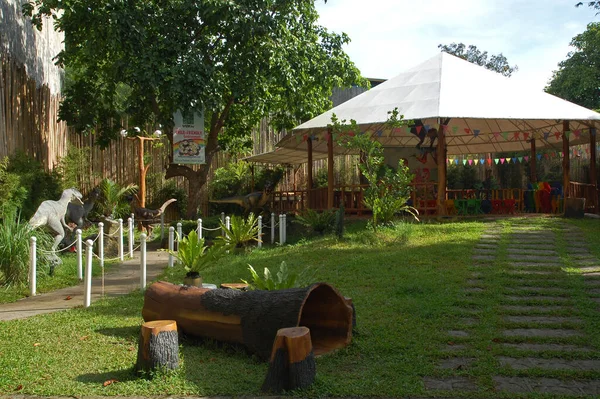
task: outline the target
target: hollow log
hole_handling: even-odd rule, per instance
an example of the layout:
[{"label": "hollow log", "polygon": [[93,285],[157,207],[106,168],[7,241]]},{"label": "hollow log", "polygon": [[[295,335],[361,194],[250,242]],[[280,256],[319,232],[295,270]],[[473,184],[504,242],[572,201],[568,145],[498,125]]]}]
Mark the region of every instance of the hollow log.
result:
[{"label": "hollow log", "polygon": [[315,357],[312,348],[311,338],[309,329],[305,327],[292,327],[278,330],[272,349],[268,373],[262,386],[263,392],[270,392],[279,393],[285,390],[300,389],[306,388],[314,382],[316,371]]},{"label": "hollow log", "polygon": [[135,368],[138,372],[142,371],[146,372],[164,368],[167,369],[177,369],[179,362],[179,354],[177,326],[176,322],[172,320],[157,320],[143,323],[140,334],[137,359]]},{"label": "hollow log", "polygon": [[349,345],[352,335],[352,309],[341,294],[331,285],[324,283],[317,283],[305,288],[265,291],[260,290],[246,291],[227,289],[208,289],[175,285],[167,282],[160,281],[153,284],[146,290],[142,314],[145,321],[168,319],[175,320],[180,330],[186,334],[211,338],[216,340],[243,344],[252,352],[264,359],[268,359],[271,353],[272,344],[279,329],[290,327],[305,326],[311,330],[313,349],[316,356]]}]

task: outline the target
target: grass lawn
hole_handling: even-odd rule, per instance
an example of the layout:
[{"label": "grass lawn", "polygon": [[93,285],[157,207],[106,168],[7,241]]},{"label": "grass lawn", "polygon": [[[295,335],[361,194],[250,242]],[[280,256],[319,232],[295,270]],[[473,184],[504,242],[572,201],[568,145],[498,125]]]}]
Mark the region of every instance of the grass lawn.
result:
[{"label": "grass lawn", "polygon": [[[378,236],[366,231],[363,222],[349,223],[344,241],[329,236],[298,240],[286,247],[257,250],[248,255],[229,255],[203,273],[204,281],[217,284],[248,279],[247,265],[251,264],[260,273],[265,266],[274,271],[284,259],[290,270],[299,272],[307,268],[314,281],[328,282],[354,301],[357,313],[358,333],[348,348],[317,358],[317,380],[311,388],[302,392],[302,396],[379,396],[394,397],[435,395],[424,390],[423,377],[469,376],[484,388],[474,393],[453,393],[446,396],[507,397],[494,393],[492,377],[496,375],[539,375],[577,379],[599,379],[599,371],[514,371],[499,366],[497,356],[511,355],[506,348],[496,344],[500,328],[519,328],[519,323],[500,320],[497,310],[503,300],[499,295],[516,283],[517,277],[504,273],[508,245],[504,236],[500,239],[499,256],[480,272],[485,275],[486,294],[473,295],[466,291],[474,271],[472,257],[474,247],[485,229],[509,234],[516,225],[555,231],[559,218],[528,218],[482,222],[476,221],[404,225]],[[0,394],[59,395],[258,395],[268,367],[241,347],[187,337],[180,341],[182,365],[177,372],[158,375],[151,379],[138,378],[131,370],[135,362],[143,296],[138,292],[124,297],[97,302],[87,309],[80,308],[48,315],[0,323]],[[585,341],[594,351],[576,355],[563,352],[560,357],[600,359],[600,318],[596,309],[583,295],[582,275],[560,271],[562,279],[539,279],[538,285],[569,290],[578,299],[577,309],[584,322],[580,327],[592,338]],[[469,368],[440,369],[436,364],[451,356],[447,350],[449,345],[469,344],[459,354],[475,360]],[[571,222],[581,228],[595,255],[599,257],[597,219]],[[184,271],[176,268],[167,271],[163,278],[178,283],[182,282]],[[559,255],[568,264],[565,241],[559,238],[556,245]],[[469,337],[449,338],[448,330],[469,330]],[[476,317],[480,323],[465,327],[464,317]],[[111,379],[119,381],[104,387],[103,382]],[[572,343],[576,344],[583,339],[573,338]]]}]

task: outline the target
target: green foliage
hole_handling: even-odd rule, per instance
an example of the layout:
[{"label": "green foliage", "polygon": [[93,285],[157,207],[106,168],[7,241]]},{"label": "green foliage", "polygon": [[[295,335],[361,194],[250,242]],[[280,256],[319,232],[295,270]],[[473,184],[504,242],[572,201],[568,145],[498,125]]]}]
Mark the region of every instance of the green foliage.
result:
[{"label": "green foliage", "polygon": [[225,254],[226,247],[219,245],[214,245],[210,247],[205,246],[205,242],[204,238],[199,238],[195,230],[191,230],[189,234],[178,241],[178,251],[166,250],[172,255],[177,258],[187,272],[196,273],[201,273],[207,266],[216,261]]},{"label": "green foliage", "polygon": [[231,248],[242,249],[248,247],[253,242],[257,242],[259,230],[258,227],[258,218],[251,212],[247,218],[235,215],[231,216],[229,230],[224,223],[220,221],[220,225],[224,232],[224,235],[217,237],[216,243],[217,242],[226,247]]},{"label": "green foliage", "polygon": [[52,238],[42,230],[32,230],[26,221],[21,221],[20,218],[11,215],[6,217],[0,225],[0,271],[4,285],[21,285],[27,282],[28,278],[29,264],[29,252],[30,238],[35,235],[37,239],[37,267],[38,271],[48,270],[49,264],[46,257],[41,252],[51,250]]},{"label": "green foliage", "polygon": [[92,187],[94,179],[97,173],[91,173],[90,158],[90,153],[91,149],[89,147],[79,148],[71,144],[68,145],[67,155],[61,158],[60,159],[55,169],[60,177],[61,183],[63,189],[74,187],[80,190],[84,187]]},{"label": "green foliage", "polygon": [[[56,171],[50,172],[46,172],[40,163],[28,156],[23,152],[18,152],[10,157],[4,173],[12,187],[8,186],[12,191],[7,194],[12,203],[6,205],[12,209],[19,208],[22,220],[28,219],[34,214],[40,204],[46,200],[58,200],[62,192],[59,175]],[[15,187],[16,181],[14,176],[18,176],[20,182]]]},{"label": "green foliage", "polygon": [[508,77],[512,76],[512,73],[518,71],[518,65],[512,66],[509,65],[506,57],[501,53],[497,55],[492,55],[488,60],[488,52],[479,50],[476,46],[470,44],[467,48],[463,43],[453,43],[449,45],[437,45],[443,51],[468,61],[477,65],[479,65]]},{"label": "green foliage", "polygon": [[27,196],[27,189],[21,185],[21,178],[16,174],[8,171],[9,163],[9,158],[6,157],[0,161],[0,186],[3,188],[0,191],[0,220],[4,220],[8,217],[14,217],[23,202]]},{"label": "green foliage", "polygon": [[251,172],[249,164],[246,162],[240,161],[242,162],[229,162],[226,165],[215,170],[215,174],[210,184],[211,197],[217,199],[237,195],[246,194],[250,192],[251,178]]},{"label": "green foliage", "polygon": [[131,208],[127,198],[136,193],[138,189],[137,185],[131,184],[126,186],[122,186],[110,179],[106,178],[101,181],[99,188],[101,192],[101,196],[96,203],[95,210],[105,217],[112,219],[125,218],[129,215]]},{"label": "green foliage", "polygon": [[314,188],[320,188],[327,187],[328,185],[328,171],[326,167],[319,169],[315,175],[313,182],[314,186]]},{"label": "green foliage", "polygon": [[467,164],[468,165],[449,165],[447,172],[447,187],[450,189],[472,189],[476,188],[481,185],[481,181],[477,175],[478,171],[477,167],[472,166]]},{"label": "green foliage", "polygon": [[[407,165],[400,160],[396,171],[385,164],[382,144],[365,135],[357,135],[360,130],[354,119],[348,124],[343,121],[339,121],[334,113],[332,117],[332,124],[329,125],[334,135],[338,135],[338,140],[341,144],[354,151],[359,151],[365,154],[365,162],[360,164],[359,167],[363,175],[367,180],[369,185],[365,191],[364,202],[367,207],[372,210],[371,226],[375,229],[379,226],[392,223],[398,213],[405,212],[416,218],[417,210],[406,203],[410,198],[412,188],[410,184],[414,177],[410,172]],[[385,128],[390,129],[407,124],[396,108],[388,112],[389,116]]]},{"label": "green foliage", "polygon": [[327,210],[320,212],[311,209],[307,209],[300,214],[296,216],[295,221],[300,224],[304,226],[309,228],[313,232],[322,235],[326,232],[330,231],[333,227],[336,216],[335,212],[332,210]]},{"label": "green foliage", "polygon": [[549,84],[545,89],[549,93],[587,108],[594,109],[600,108],[600,93],[597,82],[600,81],[600,23],[596,22],[588,24],[586,31],[574,37],[570,44],[576,50],[569,53],[566,60],[559,63],[559,69],[553,73],[553,76]]},{"label": "green foliage", "polygon": [[242,279],[241,281],[248,285],[249,290],[276,290],[294,288],[299,287],[298,282],[299,278],[298,274],[288,272],[286,261],[282,261],[279,270],[275,278],[267,267],[264,268],[263,277],[260,277],[252,266],[248,264],[248,270],[250,271],[252,280],[248,281]]}]

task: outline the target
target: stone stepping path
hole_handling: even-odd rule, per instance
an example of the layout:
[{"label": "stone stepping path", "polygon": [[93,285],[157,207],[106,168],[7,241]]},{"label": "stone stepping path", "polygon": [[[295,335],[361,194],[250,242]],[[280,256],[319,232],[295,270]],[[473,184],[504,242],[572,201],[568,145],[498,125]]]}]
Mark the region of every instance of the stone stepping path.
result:
[{"label": "stone stepping path", "polygon": [[[479,357],[474,356],[479,328],[494,329],[494,338],[487,351],[493,351],[498,370],[492,380],[494,391],[505,395],[549,394],[554,395],[600,395],[600,379],[592,378],[600,373],[600,352],[586,344],[592,342],[586,320],[575,305],[575,298],[579,298],[581,287],[589,300],[597,303],[600,312],[600,260],[593,255],[578,228],[563,222],[559,230],[543,229],[532,229],[528,221],[513,222],[507,235],[504,225],[490,226],[473,248],[472,266],[480,269],[465,280],[462,301],[456,301],[456,308],[464,315],[446,332],[449,339],[440,349],[445,354],[435,361],[435,368],[441,376],[427,376],[423,378],[425,390],[445,397],[472,396],[475,391],[487,397],[490,388],[480,381],[462,374],[476,367]],[[495,300],[494,317],[485,317],[484,308],[476,308],[480,301]],[[540,377],[546,370],[553,377],[559,372],[563,379]],[[583,272],[582,277],[568,271],[567,266]]]}]

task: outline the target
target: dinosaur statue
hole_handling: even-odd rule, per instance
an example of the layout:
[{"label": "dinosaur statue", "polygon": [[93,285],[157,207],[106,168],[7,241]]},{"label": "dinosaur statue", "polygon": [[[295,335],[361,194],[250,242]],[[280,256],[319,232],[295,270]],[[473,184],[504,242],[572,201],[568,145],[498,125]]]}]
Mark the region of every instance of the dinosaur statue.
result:
[{"label": "dinosaur statue", "polygon": [[[63,191],[61,198],[57,201],[51,200],[47,200],[41,203],[35,213],[29,221],[29,225],[33,228],[43,226],[47,226],[57,234],[54,239],[52,249],[54,252],[65,236],[65,228],[72,232],[72,228],[65,223],[65,216],[69,202],[71,203],[82,205],[82,195],[76,188],[71,188]],[[54,253],[50,260],[53,264],[61,264],[60,258]]]},{"label": "dinosaur statue", "polygon": [[256,210],[260,211],[265,210],[272,198],[273,191],[271,185],[266,185],[264,191],[255,192],[242,196],[236,196],[215,200],[210,200],[211,203],[217,203],[236,204],[244,208],[245,216]]},{"label": "dinosaur statue", "polygon": [[178,201],[173,198],[168,200],[158,209],[150,209],[136,206],[137,201],[133,195],[130,202],[133,211],[135,220],[141,223],[142,229],[144,229],[148,232],[148,236],[152,235],[153,228],[151,224],[153,222],[163,214],[167,206],[174,202]]},{"label": "dinosaur statue", "polygon": [[99,188],[94,188],[89,194],[83,205],[79,205],[74,203],[68,203],[67,209],[65,217],[65,221],[68,223],[74,223],[77,229],[83,229],[86,224],[92,224],[87,218],[88,215],[93,208],[96,200],[99,198],[101,193]]}]

